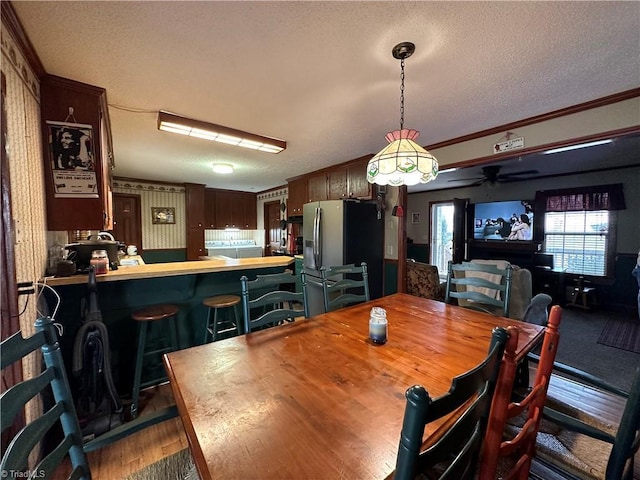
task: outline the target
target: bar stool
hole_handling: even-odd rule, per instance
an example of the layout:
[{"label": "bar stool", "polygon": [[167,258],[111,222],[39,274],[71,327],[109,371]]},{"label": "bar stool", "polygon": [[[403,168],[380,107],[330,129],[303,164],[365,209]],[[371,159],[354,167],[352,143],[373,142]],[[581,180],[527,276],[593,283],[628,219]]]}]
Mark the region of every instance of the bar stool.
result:
[{"label": "bar stool", "polygon": [[[142,383],[141,380],[144,357],[151,355],[155,355],[173,351],[178,349],[178,343],[176,317],[179,309],[176,305],[166,304],[162,304],[144,308],[133,313],[131,318],[138,322],[138,347],[137,347],[131,408],[131,415],[133,419],[137,417],[138,402],[140,389],[157,383],[161,380],[167,378],[165,376]],[[170,346],[165,345],[159,346],[152,345],[153,349],[148,351],[146,343],[149,323],[163,320],[168,319],[170,326]]]},{"label": "bar stool", "polygon": [[[218,310],[224,308],[232,307],[233,315],[233,320],[228,321],[237,329],[238,335],[242,334],[241,327],[241,323],[239,322],[235,306],[240,303],[241,298],[236,295],[219,295],[203,299],[203,303],[208,309],[207,321],[205,326],[204,335],[204,343],[207,343],[209,338],[209,334],[211,334],[211,341],[215,341],[218,334],[229,331],[233,328],[228,328],[224,330],[219,330],[219,329],[223,322],[219,322],[218,317]],[[211,322],[211,312],[213,309],[213,322]]]}]

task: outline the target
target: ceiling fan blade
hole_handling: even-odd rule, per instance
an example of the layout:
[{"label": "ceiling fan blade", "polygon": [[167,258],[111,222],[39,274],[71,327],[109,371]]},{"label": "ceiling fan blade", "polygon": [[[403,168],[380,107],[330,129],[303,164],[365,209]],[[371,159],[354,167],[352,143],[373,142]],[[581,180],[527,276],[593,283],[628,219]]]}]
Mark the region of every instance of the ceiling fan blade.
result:
[{"label": "ceiling fan blade", "polygon": [[540,172],[537,170],[526,170],[524,171],[515,172],[511,173],[507,173],[499,175],[501,177],[507,177],[525,175],[537,174]]},{"label": "ceiling fan blade", "polygon": [[485,179],[485,177],[467,177],[469,178],[465,178],[448,180],[448,182],[455,182],[470,181],[474,180],[479,181],[484,181]]}]

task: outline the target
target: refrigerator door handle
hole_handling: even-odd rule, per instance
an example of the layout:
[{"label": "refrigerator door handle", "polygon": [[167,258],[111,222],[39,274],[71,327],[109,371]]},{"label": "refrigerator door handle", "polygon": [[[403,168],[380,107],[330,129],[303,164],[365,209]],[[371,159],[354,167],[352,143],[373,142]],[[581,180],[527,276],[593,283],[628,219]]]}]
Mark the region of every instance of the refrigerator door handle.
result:
[{"label": "refrigerator door handle", "polygon": [[321,246],[322,237],[320,228],[321,224],[321,209],[319,206],[316,210],[314,220],[314,239],[313,237],[314,245],[314,261],[316,269],[319,270],[322,265],[322,244]]}]

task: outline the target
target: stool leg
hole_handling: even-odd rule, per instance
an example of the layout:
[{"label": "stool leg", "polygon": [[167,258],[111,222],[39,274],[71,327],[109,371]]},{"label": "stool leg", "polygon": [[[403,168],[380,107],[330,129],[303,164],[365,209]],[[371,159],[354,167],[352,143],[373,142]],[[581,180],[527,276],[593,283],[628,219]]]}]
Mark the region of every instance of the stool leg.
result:
[{"label": "stool leg", "polygon": [[138,401],[140,389],[144,351],[146,342],[147,322],[139,322],[138,329],[138,343],[134,376],[134,382],[132,396],[132,401],[130,409],[133,420],[137,417]]},{"label": "stool leg", "polygon": [[170,324],[171,330],[170,334],[171,336],[171,346],[173,351],[179,350],[178,333],[178,323],[175,315],[169,319],[171,326]]},{"label": "stool leg", "polygon": [[237,304],[232,306],[234,319],[235,321],[238,334],[238,335],[242,335],[242,321],[241,323],[238,319],[237,308]]},{"label": "stool leg", "polygon": [[203,344],[206,344],[208,340],[209,329],[210,325],[211,315],[211,308],[208,308],[207,320],[206,321],[204,332]]},{"label": "stool leg", "polygon": [[214,313],[213,328],[212,341],[215,341],[216,339],[217,334],[218,330],[218,308],[214,308]]}]

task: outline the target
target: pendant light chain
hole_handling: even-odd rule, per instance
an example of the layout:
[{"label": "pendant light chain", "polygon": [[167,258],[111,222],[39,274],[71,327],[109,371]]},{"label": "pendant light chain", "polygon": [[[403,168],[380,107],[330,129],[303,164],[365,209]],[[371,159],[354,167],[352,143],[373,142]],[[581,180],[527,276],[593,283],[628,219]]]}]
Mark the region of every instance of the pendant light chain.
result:
[{"label": "pendant light chain", "polygon": [[404,63],[405,59],[403,57],[401,60],[401,86],[400,90],[401,94],[400,97],[400,130],[404,129],[403,128],[404,122],[404,81],[405,77],[404,68]]}]

